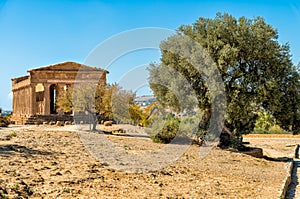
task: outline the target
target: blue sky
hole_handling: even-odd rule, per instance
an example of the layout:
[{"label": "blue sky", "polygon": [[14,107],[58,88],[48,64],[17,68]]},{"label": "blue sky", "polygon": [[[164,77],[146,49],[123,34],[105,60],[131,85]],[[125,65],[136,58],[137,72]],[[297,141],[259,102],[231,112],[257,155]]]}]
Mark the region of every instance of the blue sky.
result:
[{"label": "blue sky", "polygon": [[[213,18],[217,12],[226,12],[236,17],[244,16],[251,18],[258,16],[264,17],[266,21],[278,30],[280,43],[290,43],[293,62],[297,65],[300,61],[300,0],[254,0],[250,1],[240,0],[220,0],[212,1],[206,0],[166,1],[121,1],[95,0],[91,1],[69,0],[25,0],[0,0],[0,83],[1,87],[0,94],[0,107],[6,110],[11,110],[11,99],[8,95],[11,91],[11,78],[26,75],[28,69],[70,60],[83,63],[88,55],[95,47],[114,35],[131,29],[147,27],[157,27],[175,30],[180,24],[192,24],[199,16]],[[107,67],[111,73],[108,77],[108,82],[118,82],[124,73],[138,66],[159,60],[160,53],[156,50],[145,50],[141,52],[136,52],[120,58],[110,65],[100,67]]]}]

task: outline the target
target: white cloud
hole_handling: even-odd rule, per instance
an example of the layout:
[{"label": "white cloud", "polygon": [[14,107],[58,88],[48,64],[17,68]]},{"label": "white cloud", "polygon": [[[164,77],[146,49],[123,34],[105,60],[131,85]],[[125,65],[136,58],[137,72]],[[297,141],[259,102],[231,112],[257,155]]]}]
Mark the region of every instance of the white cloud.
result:
[{"label": "white cloud", "polygon": [[11,91],[8,95],[8,97],[11,101],[13,97],[13,93]]}]

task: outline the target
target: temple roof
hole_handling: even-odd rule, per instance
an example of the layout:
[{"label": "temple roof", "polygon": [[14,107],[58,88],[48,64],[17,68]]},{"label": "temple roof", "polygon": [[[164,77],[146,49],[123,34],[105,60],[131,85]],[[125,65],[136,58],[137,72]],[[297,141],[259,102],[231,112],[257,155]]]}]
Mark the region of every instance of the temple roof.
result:
[{"label": "temple roof", "polygon": [[109,73],[107,70],[100,68],[89,66],[82,64],[77,63],[75,62],[68,61],[60,63],[59,63],[47,66],[37,68],[28,70],[28,72],[41,71],[100,71],[104,72]]},{"label": "temple roof", "polygon": [[18,77],[16,78],[12,78],[11,80],[16,82],[17,83],[25,80],[29,78],[29,76],[27,75],[25,76]]}]

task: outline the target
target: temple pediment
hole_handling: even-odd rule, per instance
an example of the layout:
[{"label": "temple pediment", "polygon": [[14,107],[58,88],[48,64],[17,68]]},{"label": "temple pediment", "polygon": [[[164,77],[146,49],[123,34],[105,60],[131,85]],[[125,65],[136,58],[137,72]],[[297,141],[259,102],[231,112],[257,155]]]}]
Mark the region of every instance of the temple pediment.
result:
[{"label": "temple pediment", "polygon": [[99,71],[108,73],[109,72],[105,70],[100,68],[88,66],[83,64],[80,64],[75,62],[67,61],[68,62],[64,62],[47,66],[37,68],[28,70],[28,72],[48,71],[75,71],[73,72],[82,71],[91,71],[89,72],[95,71],[99,72]]}]

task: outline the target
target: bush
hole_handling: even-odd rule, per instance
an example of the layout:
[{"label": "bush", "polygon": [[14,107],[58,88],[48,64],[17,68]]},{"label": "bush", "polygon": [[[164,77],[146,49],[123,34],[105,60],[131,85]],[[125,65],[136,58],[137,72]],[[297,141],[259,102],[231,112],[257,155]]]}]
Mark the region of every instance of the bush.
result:
[{"label": "bush", "polygon": [[151,136],[151,139],[155,142],[160,143],[164,143],[166,144],[171,142],[175,137],[178,131],[180,123],[180,120],[171,116],[168,116],[164,121],[163,127],[160,130],[156,128],[152,128],[152,130],[157,131],[159,132]]},{"label": "bush", "polygon": [[284,130],[278,125],[274,125],[272,126],[267,130],[272,134],[284,134],[289,133]]},{"label": "bush", "polygon": [[4,117],[0,116],[0,127],[8,127],[8,126],[10,123],[10,121],[8,117]]},{"label": "bush", "polygon": [[272,126],[267,130],[262,128],[254,128],[254,129],[253,133],[258,134],[288,134],[290,133],[284,130],[278,125],[274,125]]},{"label": "bush", "polygon": [[204,139],[206,132],[204,129],[200,129],[199,126],[200,118],[201,118],[198,114],[194,115],[190,115],[181,119],[175,117],[171,115],[164,117],[158,116],[152,117],[151,122],[152,123],[148,126],[151,128],[146,129],[146,131],[151,137],[154,142],[161,143],[168,143],[172,141],[172,139],[174,139],[177,134],[179,134],[183,136],[187,136],[191,138],[195,138],[196,143],[197,143],[201,144]]},{"label": "bush", "polygon": [[16,132],[12,132],[6,136],[9,140],[10,139],[14,137],[17,137],[17,133]]},{"label": "bush", "polygon": [[272,126],[273,126],[275,122],[275,118],[269,113],[265,111],[260,110],[259,112],[258,110],[258,117],[255,124],[255,127],[261,129],[267,130]]},{"label": "bush", "polygon": [[269,113],[265,111],[260,110],[258,113],[258,118],[256,121],[253,133],[258,134],[285,134],[290,133],[284,130],[278,125],[276,125],[275,118]]}]

